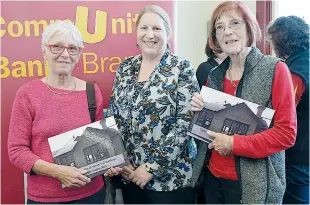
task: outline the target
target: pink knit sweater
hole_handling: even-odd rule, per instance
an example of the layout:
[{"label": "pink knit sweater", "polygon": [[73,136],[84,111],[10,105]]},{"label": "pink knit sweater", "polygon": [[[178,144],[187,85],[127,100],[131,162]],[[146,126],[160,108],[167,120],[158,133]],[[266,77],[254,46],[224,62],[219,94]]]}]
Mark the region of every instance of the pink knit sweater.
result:
[{"label": "pink knit sweater", "polygon": [[[41,80],[35,80],[26,84],[19,89],[16,95],[11,115],[11,119],[8,140],[8,152],[10,160],[13,164],[22,170],[27,173],[27,194],[29,199],[40,202],[63,202],[81,199],[91,195],[100,190],[103,186],[103,181],[101,176],[93,178],[91,182],[85,186],[80,188],[62,188],[60,181],[55,178],[39,175],[30,175],[30,172],[35,162],[39,159],[54,163],[48,142],[48,138],[81,126],[91,123],[88,108],[86,91],[75,91],[67,95],[58,95],[51,92]],[[103,99],[99,88],[95,84],[96,99],[97,107],[96,120],[103,119]]]}]

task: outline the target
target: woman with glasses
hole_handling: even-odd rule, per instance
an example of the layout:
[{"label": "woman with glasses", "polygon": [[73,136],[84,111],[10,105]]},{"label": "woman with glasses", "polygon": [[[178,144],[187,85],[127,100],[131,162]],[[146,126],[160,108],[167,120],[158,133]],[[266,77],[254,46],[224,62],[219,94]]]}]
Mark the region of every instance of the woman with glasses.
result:
[{"label": "woman with glasses", "polygon": [[[11,162],[27,174],[27,204],[58,203],[99,204],[104,202],[103,178],[100,176],[91,179],[85,176],[86,171],[82,169],[78,169],[74,167],[54,164],[53,157],[48,142],[48,138],[91,123],[88,107],[86,88],[86,82],[73,76],[72,72],[80,57],[83,46],[82,38],[81,34],[72,23],[58,22],[47,27],[42,35],[42,50],[44,58],[48,65],[49,69],[48,75],[44,78],[35,80],[24,85],[17,92],[12,109],[8,141],[8,153]],[[96,104],[97,104],[96,120],[103,120],[103,100],[99,87],[95,85]],[[113,169],[108,173],[117,174],[117,169]],[[66,188],[61,188],[63,184]]]},{"label": "woman with glasses", "polygon": [[[194,164],[193,176],[199,174],[203,165],[207,165],[204,175],[206,204],[228,203],[235,204],[241,203],[250,204],[261,204],[266,203],[281,204],[285,188],[285,159],[284,150],[294,145],[296,133],[296,115],[293,86],[289,71],[286,65],[278,59],[271,56],[264,55],[254,46],[261,36],[259,26],[252,12],[240,1],[228,1],[220,4],[214,11],[211,19],[210,47],[217,52],[224,51],[228,56],[222,64],[210,71],[207,79],[206,86],[270,108],[275,110],[272,126],[268,129],[252,135],[246,135],[238,134],[238,118],[227,128],[236,130],[230,135],[208,131],[213,140],[211,144],[201,143]],[[199,111],[203,108],[202,95],[196,94],[192,100],[192,110]],[[207,153],[207,161],[203,161]],[[207,152],[208,149],[213,151]]]}]

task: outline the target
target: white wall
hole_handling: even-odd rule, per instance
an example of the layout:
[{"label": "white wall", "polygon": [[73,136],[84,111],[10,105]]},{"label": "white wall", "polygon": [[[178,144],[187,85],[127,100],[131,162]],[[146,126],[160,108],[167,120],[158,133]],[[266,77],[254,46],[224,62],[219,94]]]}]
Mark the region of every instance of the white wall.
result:
[{"label": "white wall", "polygon": [[293,0],[295,1],[289,0],[279,0],[275,3],[277,3],[277,13],[278,17],[283,16],[295,15],[299,17],[304,19],[309,25],[310,22],[310,15],[309,8],[310,4],[309,0]]},{"label": "white wall", "polygon": [[[175,53],[191,61],[195,68],[197,68],[201,62],[206,61],[207,57],[204,52],[207,39],[207,23],[211,18],[212,12],[220,2],[223,2],[223,0],[213,1],[188,1],[190,0],[184,1],[177,0],[175,8],[176,8],[175,21],[176,25],[174,29],[175,39]],[[256,15],[256,1],[244,1],[244,2]]]}]

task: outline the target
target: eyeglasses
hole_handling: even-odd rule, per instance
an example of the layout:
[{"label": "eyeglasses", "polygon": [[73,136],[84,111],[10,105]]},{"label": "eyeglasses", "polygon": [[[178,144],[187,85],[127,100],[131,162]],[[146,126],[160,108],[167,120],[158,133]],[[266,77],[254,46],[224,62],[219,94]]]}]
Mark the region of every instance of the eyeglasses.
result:
[{"label": "eyeglasses", "polygon": [[[228,27],[232,30],[236,30],[240,28],[244,23],[244,21],[235,19],[233,20],[231,20],[228,25]],[[226,29],[226,25],[222,23],[215,25],[216,34],[222,34]]]},{"label": "eyeglasses", "polygon": [[47,44],[49,45],[45,45],[49,47],[51,52],[54,54],[59,54],[63,53],[66,48],[68,52],[71,56],[78,55],[81,51],[82,48],[77,46],[65,46],[61,44],[57,44],[53,45],[54,44]]}]

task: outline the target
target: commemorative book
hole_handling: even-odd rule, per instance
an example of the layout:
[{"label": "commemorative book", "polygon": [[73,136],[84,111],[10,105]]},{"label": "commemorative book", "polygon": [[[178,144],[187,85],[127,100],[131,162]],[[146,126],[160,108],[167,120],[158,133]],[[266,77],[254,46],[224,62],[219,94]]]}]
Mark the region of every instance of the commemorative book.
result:
[{"label": "commemorative book", "polygon": [[207,130],[219,133],[223,133],[229,135],[239,134],[240,135],[250,135],[261,132],[269,128],[275,111],[274,110],[261,105],[256,104],[231,95],[203,86],[200,93],[203,97],[204,107],[201,111],[195,113],[191,122],[187,135],[203,141],[207,143],[212,143],[212,138],[207,134]]},{"label": "commemorative book", "polygon": [[102,120],[69,131],[52,137],[48,138],[49,145],[55,162],[56,164],[70,166],[84,169],[88,172],[84,175],[90,178],[103,174],[111,167],[122,167],[130,163],[128,156],[123,143],[123,138],[117,127],[114,117],[109,117]]}]

